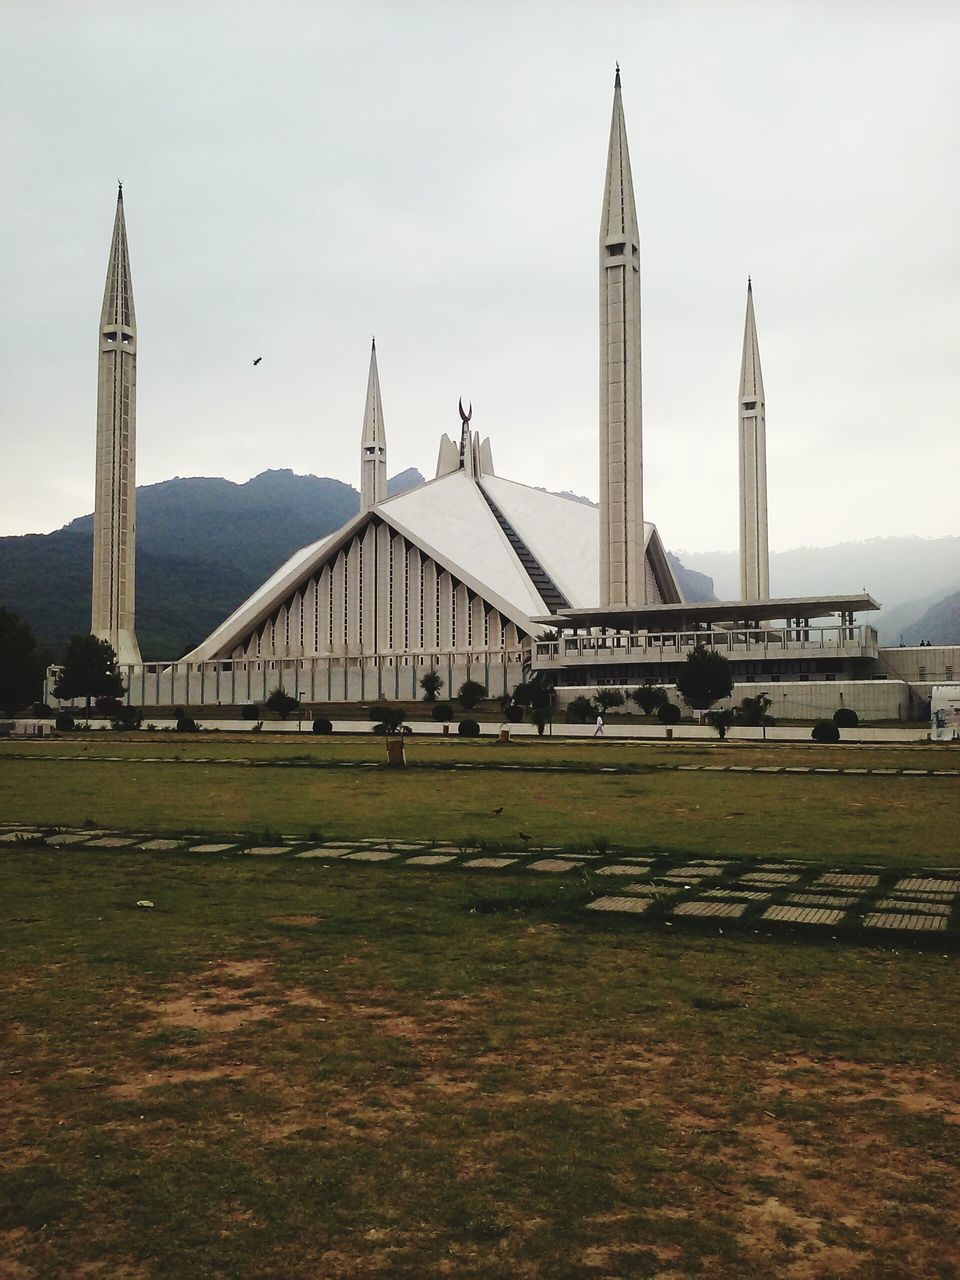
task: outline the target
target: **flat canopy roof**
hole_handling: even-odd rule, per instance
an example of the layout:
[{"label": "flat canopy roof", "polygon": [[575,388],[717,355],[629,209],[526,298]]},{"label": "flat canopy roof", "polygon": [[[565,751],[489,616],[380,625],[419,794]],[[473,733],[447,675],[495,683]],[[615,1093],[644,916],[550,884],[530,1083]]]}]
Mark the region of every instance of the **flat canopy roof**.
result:
[{"label": "flat canopy roof", "polygon": [[864,592],[854,595],[814,597],[788,597],[751,601],[714,601],[633,607],[621,606],[562,610],[555,614],[532,619],[544,625],[591,628],[602,627],[614,630],[675,632],[693,630],[704,624],[718,626],[756,623],[774,620],[810,619],[845,613],[857,613],[881,608],[872,596]]}]

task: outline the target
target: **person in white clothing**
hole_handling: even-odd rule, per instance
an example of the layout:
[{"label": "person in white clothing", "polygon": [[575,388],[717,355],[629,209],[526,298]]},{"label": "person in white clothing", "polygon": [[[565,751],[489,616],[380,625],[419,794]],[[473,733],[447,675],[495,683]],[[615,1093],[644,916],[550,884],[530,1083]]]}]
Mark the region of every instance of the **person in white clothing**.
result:
[{"label": "person in white clothing", "polygon": [[602,714],[598,713],[596,722],[596,726],[594,736],[603,736],[604,728],[604,723]]}]

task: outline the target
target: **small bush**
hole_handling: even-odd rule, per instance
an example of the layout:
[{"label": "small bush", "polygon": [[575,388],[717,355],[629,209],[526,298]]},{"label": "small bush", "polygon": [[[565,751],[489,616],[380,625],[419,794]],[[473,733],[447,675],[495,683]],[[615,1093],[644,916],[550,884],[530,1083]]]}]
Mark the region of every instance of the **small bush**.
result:
[{"label": "small bush", "polygon": [[49,705],[43,702],[37,702],[32,705],[31,712],[32,716],[36,718],[51,718],[55,714]]},{"label": "small bush", "polygon": [[75,728],[75,718],[70,712],[62,711],[55,715],[55,728],[60,731],[73,731]]},{"label": "small bush", "polygon": [[840,731],[837,725],[831,721],[820,721],[814,725],[811,731],[811,737],[813,741],[820,743],[835,743],[839,741],[840,737]]},{"label": "small bush", "polygon": [[645,684],[631,691],[629,696],[646,716],[650,716],[669,700],[665,690],[661,686],[657,686],[650,683]]},{"label": "small bush", "polygon": [[374,722],[373,732],[384,734],[399,732],[405,716],[405,711],[403,707],[395,704],[375,705],[369,709],[369,716]]},{"label": "small bush", "polygon": [[833,715],[833,723],[839,728],[856,728],[859,723],[858,713],[854,709],[847,707],[841,707],[836,710]]},{"label": "small bush", "polygon": [[184,715],[177,719],[176,728],[176,732],[187,733],[199,732],[198,726],[194,718]]},{"label": "small bush", "polygon": [[524,715],[524,706],[516,703],[510,703],[505,709],[504,713],[506,720],[510,723],[518,723],[522,722]]},{"label": "small bush", "polygon": [[330,734],[334,731],[332,722],[329,718],[322,716],[317,716],[313,718],[312,727],[313,734]]},{"label": "small bush", "polygon": [[460,705],[464,710],[472,710],[488,694],[485,686],[474,680],[466,680],[459,688],[457,698]]},{"label": "small bush", "polygon": [[255,721],[260,718],[259,707],[255,704],[247,704],[242,709],[241,716],[243,720]]},{"label": "small bush", "polygon": [[681,720],[681,709],[675,704],[666,702],[657,709],[657,717],[660,723],[666,725],[675,725]]},{"label": "small bush", "polygon": [[480,726],[477,721],[470,719],[465,719],[459,722],[458,729],[458,735],[465,737],[475,737],[480,735]]},{"label": "small bush", "polygon": [[437,722],[445,723],[453,720],[453,709],[450,703],[444,702],[439,702],[434,705],[431,712],[432,719]]},{"label": "small bush", "polygon": [[135,730],[140,728],[143,718],[143,714],[140,708],[131,706],[121,705],[111,713],[111,725],[114,730]]},{"label": "small bush", "polygon": [[625,701],[624,694],[621,689],[612,687],[601,687],[596,690],[595,701],[604,713],[615,708],[623,706]]},{"label": "small bush", "polygon": [[591,700],[581,695],[571,701],[566,710],[566,719],[568,723],[587,723],[596,717],[596,708]]}]

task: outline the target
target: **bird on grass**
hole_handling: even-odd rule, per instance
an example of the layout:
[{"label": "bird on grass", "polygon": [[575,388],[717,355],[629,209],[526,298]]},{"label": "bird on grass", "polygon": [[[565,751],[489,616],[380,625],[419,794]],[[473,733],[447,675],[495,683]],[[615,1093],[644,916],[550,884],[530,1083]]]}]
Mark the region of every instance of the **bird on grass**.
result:
[{"label": "bird on grass", "polygon": [[262,361],[262,356],[258,357],[253,360],[253,365],[256,366]]},{"label": "bird on grass", "polygon": [[493,816],[500,816],[504,810],[504,806],[501,805],[493,810]]},{"label": "bird on grass", "polygon": [[525,833],[520,831],[517,833],[520,838],[526,842],[529,842],[533,838],[531,834]]}]

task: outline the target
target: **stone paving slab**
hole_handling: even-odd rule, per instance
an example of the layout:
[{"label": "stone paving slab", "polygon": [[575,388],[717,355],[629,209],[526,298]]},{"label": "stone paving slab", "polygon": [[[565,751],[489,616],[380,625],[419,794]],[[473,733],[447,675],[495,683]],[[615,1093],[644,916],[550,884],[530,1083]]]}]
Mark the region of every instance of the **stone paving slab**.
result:
[{"label": "stone paving slab", "polygon": [[352,846],[332,846],[328,847],[318,847],[295,853],[293,856],[300,859],[337,859],[341,858],[347,853],[351,851]]},{"label": "stone paving slab", "polygon": [[86,833],[81,834],[73,833],[63,833],[46,838],[46,843],[55,847],[80,845],[86,843],[91,840],[91,836]]},{"label": "stone paving slab", "polygon": [[712,867],[698,863],[686,865],[682,867],[672,870],[667,874],[671,876],[714,877],[719,876],[720,872]]},{"label": "stone paving slab", "polygon": [[921,878],[913,877],[899,880],[894,888],[901,891],[914,892],[919,891],[956,894],[960,892],[960,880],[952,880],[929,878]]},{"label": "stone paving slab", "polygon": [[702,897],[712,899],[733,899],[753,901],[767,901],[773,896],[771,892],[752,889],[713,888],[703,891]]},{"label": "stone paving slab", "polygon": [[785,886],[795,883],[801,879],[800,874],[790,873],[757,872],[746,874],[740,877],[741,881],[748,884],[775,887]]},{"label": "stone paving slab", "polygon": [[465,867],[480,869],[493,869],[502,868],[513,864],[517,859],[513,857],[492,857],[486,858],[482,857],[470,860],[463,863]]},{"label": "stone paving slab", "polygon": [[946,929],[947,922],[945,918],[939,916],[898,913],[869,913],[864,916],[863,925],[867,927],[893,929],[920,932],[942,931]]},{"label": "stone paving slab", "polygon": [[791,894],[788,900],[790,904],[801,906],[838,907],[847,908],[857,901],[856,899],[820,894],[798,894]]},{"label": "stone paving slab", "polygon": [[96,847],[100,849],[108,849],[128,847],[136,843],[144,837],[138,836],[128,837],[111,836],[104,838],[95,838]]},{"label": "stone paving slab", "polygon": [[880,876],[872,875],[837,873],[827,873],[820,875],[814,883],[818,886],[852,889],[866,889],[878,887]]},{"label": "stone paving slab", "polygon": [[179,840],[167,839],[154,839],[141,843],[138,847],[143,850],[148,851],[168,851],[180,848],[183,842]]},{"label": "stone paving slab", "polygon": [[624,875],[635,876],[641,873],[642,868],[635,865],[629,865],[622,863],[595,868],[595,873],[599,875]]},{"label": "stone paving slab", "polygon": [[845,912],[838,910],[808,907],[774,906],[766,909],[761,917],[766,920],[817,925],[834,925],[842,920]]},{"label": "stone paving slab", "polygon": [[289,850],[284,844],[279,846],[263,846],[247,847],[243,851],[246,855],[263,857],[272,856],[276,856],[287,853]]},{"label": "stone paving slab", "polygon": [[399,853],[371,849],[343,854],[343,860],[354,860],[364,862],[382,862],[393,859],[399,856]]},{"label": "stone paving slab", "polygon": [[897,898],[886,898],[878,901],[874,905],[878,911],[894,911],[907,914],[920,913],[947,917],[951,914],[952,906],[938,903],[905,900]]},{"label": "stone paving slab", "polygon": [[574,870],[583,865],[580,861],[572,861],[560,859],[542,859],[528,864],[527,870],[551,873],[559,873]]},{"label": "stone paving slab", "polygon": [[429,866],[445,864],[455,860],[455,854],[429,854],[409,857],[405,860],[407,865],[420,865]]},{"label": "stone paving slab", "polygon": [[701,918],[735,918],[741,916],[747,909],[747,903],[694,901],[681,903],[674,908],[673,914],[679,916],[691,916]]},{"label": "stone paving slab", "polygon": [[37,838],[41,833],[35,830],[24,829],[1,836],[0,837],[0,842],[12,844],[22,843],[29,839]]},{"label": "stone paving slab", "polygon": [[609,896],[598,898],[587,904],[587,909],[602,911],[625,912],[640,914],[647,910],[651,902],[642,898]]},{"label": "stone paving slab", "polygon": [[189,851],[193,853],[218,853],[233,850],[237,848],[236,842],[232,843],[208,843],[192,846]]}]

